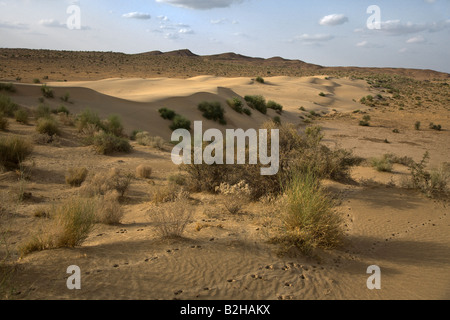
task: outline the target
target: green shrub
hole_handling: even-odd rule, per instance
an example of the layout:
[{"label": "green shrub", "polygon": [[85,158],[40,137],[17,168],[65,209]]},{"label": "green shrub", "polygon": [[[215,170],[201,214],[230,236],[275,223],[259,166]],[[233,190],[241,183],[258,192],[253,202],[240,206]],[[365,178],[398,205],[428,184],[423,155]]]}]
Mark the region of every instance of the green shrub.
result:
[{"label": "green shrub", "polygon": [[14,112],[18,110],[18,105],[13,102],[12,101],[10,97],[0,94],[0,113],[3,113],[5,116],[12,117],[14,116]]},{"label": "green shrub", "polygon": [[4,167],[8,169],[13,169],[18,168],[21,163],[32,153],[33,147],[29,141],[19,137],[9,136],[5,137],[0,137],[0,166]]},{"label": "green shrub", "polygon": [[106,155],[114,153],[128,153],[132,151],[132,147],[127,139],[118,137],[111,133],[107,133],[103,131],[93,136],[93,145],[96,152],[100,154]]},{"label": "green shrub", "polygon": [[24,124],[28,124],[28,117],[29,119],[28,113],[27,111],[23,109],[20,109],[16,111],[14,115],[15,116],[15,120],[20,123]]},{"label": "green shrub", "polygon": [[53,109],[51,112],[54,114],[65,113],[63,114],[69,115],[70,113],[70,111],[63,105],[62,105],[57,108],[58,109]]},{"label": "green shrub", "polygon": [[246,108],[244,108],[243,111],[243,113],[249,116],[253,115],[252,114],[252,111],[250,109]]},{"label": "green shrub", "polygon": [[204,117],[209,120],[217,121],[221,124],[226,124],[226,122],[224,118],[224,110],[220,103],[221,102],[205,102],[207,101],[203,102],[198,105],[198,109],[202,112],[203,112],[203,117]]},{"label": "green shrub", "polygon": [[240,98],[236,97],[235,98],[227,100],[227,104],[235,111],[242,114],[244,112],[243,109],[243,103]]},{"label": "green shrub", "polygon": [[56,120],[50,117],[46,118],[39,118],[37,122],[37,125],[36,130],[41,134],[46,134],[50,136],[57,135],[61,134],[60,133],[60,132],[58,124]]},{"label": "green shrub", "polygon": [[0,83],[0,91],[4,91],[2,90],[13,93],[17,91],[16,90],[12,83]]},{"label": "green shrub", "polygon": [[369,122],[371,119],[372,118],[368,115],[366,115],[364,116],[362,121],[360,121],[359,125],[362,126],[370,126],[370,122]]},{"label": "green shrub", "polygon": [[295,172],[292,177],[283,188],[284,194],[286,195],[285,212],[282,217],[283,227],[279,235],[272,240],[276,242],[280,242],[289,247],[295,247],[301,250],[303,253],[310,254],[314,248],[332,249],[338,247],[342,242],[344,234],[342,226],[342,217],[336,212],[333,209],[334,204],[331,198],[320,185],[320,181],[318,177],[310,173]]},{"label": "green shrub", "polygon": [[40,82],[41,81],[37,78],[34,78],[33,81],[34,84],[39,84]]},{"label": "green shrub", "polygon": [[50,107],[44,104],[40,104],[36,109],[35,111],[35,115],[36,119],[45,118],[49,118],[51,114],[51,112]]},{"label": "green shrub", "polygon": [[100,118],[97,113],[87,108],[82,113],[78,115],[76,120],[77,124],[77,127],[80,132],[90,124],[91,124],[101,130],[102,126]]},{"label": "green shrub", "polygon": [[44,97],[47,98],[54,98],[54,94],[52,89],[45,84],[41,87],[41,91]]},{"label": "green shrub", "polygon": [[176,115],[175,111],[166,108],[162,108],[158,110],[158,111],[163,119],[169,120],[173,120],[174,119]]},{"label": "green shrub", "polygon": [[124,135],[124,130],[121,119],[118,115],[110,115],[102,124],[102,128],[105,132],[110,133],[118,137],[123,137]]},{"label": "green shrub", "polygon": [[273,119],[274,123],[278,125],[282,124],[281,123],[281,120],[279,116],[275,116]]},{"label": "green shrub", "polygon": [[184,117],[180,115],[176,115],[174,118],[172,125],[170,127],[171,130],[174,131],[178,129],[183,129],[190,130],[191,126],[191,122],[187,119]]},{"label": "green shrub", "polygon": [[267,108],[275,110],[276,112],[281,114],[281,113],[283,110],[283,106],[273,101],[268,101],[267,104]]},{"label": "green shrub", "polygon": [[253,96],[245,96],[244,98],[248,105],[253,109],[255,109],[264,114],[267,114],[267,108],[266,101],[264,97],[260,95],[257,95]]},{"label": "green shrub", "polygon": [[257,77],[256,80],[258,83],[264,84],[265,82],[265,80],[261,77]]},{"label": "green shrub", "polygon": [[326,96],[326,94],[322,92],[321,93],[320,91],[319,96],[324,97]]}]

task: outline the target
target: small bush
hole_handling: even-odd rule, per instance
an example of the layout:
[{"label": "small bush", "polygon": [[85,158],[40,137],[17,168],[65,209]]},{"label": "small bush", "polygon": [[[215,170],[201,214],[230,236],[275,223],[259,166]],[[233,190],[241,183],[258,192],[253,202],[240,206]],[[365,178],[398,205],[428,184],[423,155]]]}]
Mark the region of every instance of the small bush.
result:
[{"label": "small bush", "polygon": [[33,147],[29,141],[19,137],[9,136],[5,137],[0,137],[0,167],[4,167],[8,169],[14,169],[18,168],[21,163],[32,153]]},{"label": "small bush", "polygon": [[0,112],[0,131],[6,131],[8,129],[9,125],[8,120],[4,117],[3,113]]},{"label": "small bush", "polygon": [[139,145],[148,146],[162,150],[164,149],[164,145],[165,143],[164,139],[158,136],[156,137],[150,136],[149,132],[140,132],[136,134],[136,140]]},{"label": "small bush", "polygon": [[390,155],[385,155],[381,158],[375,158],[371,160],[371,164],[377,171],[382,172],[392,172],[393,166],[393,164],[389,156]]},{"label": "small bush", "polygon": [[14,112],[18,110],[18,105],[13,102],[12,101],[10,97],[0,94],[0,113],[3,113],[5,116],[12,117],[14,116]]},{"label": "small bush", "polygon": [[80,133],[83,129],[85,129],[89,124],[93,125],[99,129],[103,128],[101,122],[100,118],[97,113],[87,108],[82,113],[78,115],[76,119],[77,127]]},{"label": "small bush", "polygon": [[221,102],[203,102],[198,105],[198,109],[202,112],[203,112],[203,117],[204,117],[209,120],[217,121],[221,124],[226,124],[226,122],[224,118],[224,110],[220,103]]},{"label": "small bush", "polygon": [[362,126],[370,126],[370,122],[369,122],[371,119],[372,118],[368,115],[366,115],[364,116],[362,121],[360,121],[359,125]]},{"label": "small bush", "polygon": [[109,225],[116,225],[120,223],[123,217],[124,212],[119,202],[120,194],[115,190],[111,191],[108,191],[104,196],[100,196],[97,201],[98,207],[96,211],[96,222]]},{"label": "small bush", "polygon": [[69,102],[70,97],[70,93],[66,92],[61,98],[61,100],[65,102]]},{"label": "small bush", "polygon": [[39,84],[40,82],[41,81],[37,78],[34,78],[33,81],[34,84]]},{"label": "small bush", "polygon": [[255,80],[259,83],[264,84],[265,82],[265,80],[261,77],[257,77]]},{"label": "small bush", "polygon": [[158,110],[158,111],[163,119],[169,120],[173,120],[174,119],[176,115],[175,111],[166,108],[162,108]]},{"label": "small bush", "polygon": [[150,179],[152,174],[152,168],[148,166],[143,165],[139,165],[136,169],[136,177],[146,179]]},{"label": "small bush", "polygon": [[275,116],[273,119],[273,122],[278,125],[281,125],[281,120],[279,116]]},{"label": "small bush", "polygon": [[306,254],[310,254],[314,248],[330,249],[335,248],[341,244],[343,238],[342,219],[340,215],[333,210],[333,202],[329,196],[320,185],[319,179],[315,175],[308,173],[306,174],[298,172],[292,176],[292,178],[283,189],[286,197],[285,201],[285,212],[283,216],[283,227],[279,236],[274,238],[273,240],[284,244],[289,247],[296,247]]},{"label": "small bush", "polygon": [[283,106],[273,101],[268,101],[267,106],[267,108],[275,110],[277,113],[281,114],[283,110]]},{"label": "small bush", "polygon": [[224,196],[224,200],[223,204],[229,213],[235,215],[241,213],[243,208],[245,204],[249,202],[251,194],[251,190],[248,184],[242,181],[234,185],[230,185],[227,183],[223,183],[218,187],[216,188],[216,192],[221,194]]},{"label": "small bush", "polygon": [[177,200],[179,201],[166,203],[158,206],[154,206],[149,212],[150,219],[154,225],[157,233],[160,237],[165,238],[174,238],[181,237],[186,227],[189,223],[191,218],[191,213],[192,211],[188,203],[184,200]]},{"label": "small bush", "polygon": [[114,153],[129,153],[132,151],[132,147],[127,139],[118,137],[111,133],[107,133],[102,131],[94,135],[93,140],[93,146],[95,151],[100,154],[107,155]]},{"label": "small bush", "polygon": [[16,90],[12,83],[0,83],[0,91],[5,91],[13,93],[17,91]]},{"label": "small bush", "polygon": [[174,118],[173,123],[170,127],[171,130],[174,131],[178,129],[183,129],[190,130],[191,128],[191,122],[187,119],[182,116],[178,115],[177,114]]},{"label": "small bush", "polygon": [[421,127],[421,122],[419,121],[417,121],[414,126],[415,130],[418,130],[419,131]]},{"label": "small bush", "polygon": [[44,104],[40,104],[36,109],[35,111],[35,115],[36,119],[44,118],[48,118],[51,116],[51,112],[50,107]]},{"label": "small bush", "polygon": [[243,111],[243,113],[249,116],[253,115],[252,114],[251,110],[247,108],[244,108]]},{"label": "small bush", "polygon": [[41,87],[41,91],[44,97],[47,98],[54,98],[54,94],[52,89],[45,84]]},{"label": "small bush", "polygon": [[70,111],[63,105],[62,105],[56,109],[52,109],[54,110],[50,111],[54,114],[58,114],[62,113],[68,115],[70,114]]},{"label": "small bush", "polygon": [[80,194],[87,197],[93,197],[101,195],[103,196],[107,194],[109,191],[116,190],[122,198],[124,196],[130,185],[133,178],[133,174],[124,174],[118,169],[112,168],[107,174],[103,173],[99,173],[94,176],[90,181],[86,181],[82,186],[80,190]]},{"label": "small bush", "polygon": [[430,123],[429,128],[433,130],[440,131],[442,130],[442,126],[440,125],[435,125],[434,123]]},{"label": "small bush", "polygon": [[324,97],[326,97],[326,94],[322,92],[321,93],[320,91],[319,96]]},{"label": "small bush", "polygon": [[118,115],[110,115],[102,124],[102,129],[107,133],[113,134],[117,137],[123,137],[124,135],[123,130],[124,132],[124,130],[121,119]]},{"label": "small bush", "polygon": [[50,216],[54,222],[46,229],[41,231],[19,247],[19,253],[23,256],[32,252],[64,247],[72,247],[80,246],[86,240],[94,225],[95,219],[96,203],[89,200],[77,198],[71,198],[60,205],[53,207],[50,212]]},{"label": "small bush", "polygon": [[244,98],[248,105],[253,109],[255,109],[264,114],[267,114],[267,108],[266,101],[264,97],[260,95],[255,95],[257,96],[245,96]]},{"label": "small bush", "polygon": [[23,109],[20,109],[16,111],[14,115],[15,116],[15,120],[20,123],[24,124],[28,124],[28,117],[29,119],[28,113],[27,111]]},{"label": "small bush", "polygon": [[244,112],[243,107],[243,103],[240,98],[236,97],[235,98],[227,100],[227,104],[235,111],[242,114]]},{"label": "small bush", "polygon": [[60,132],[58,124],[56,120],[50,117],[48,118],[42,118],[38,119],[36,129],[40,134],[46,134],[50,136],[57,135],[61,134],[60,133]]},{"label": "small bush", "polygon": [[174,174],[176,175],[170,175],[168,179],[169,183],[175,184],[181,186],[185,186],[187,182],[186,181],[186,177],[184,175],[178,174]]},{"label": "small bush", "polygon": [[65,180],[67,184],[73,187],[80,187],[85,180],[88,174],[88,170],[85,168],[69,168],[65,176]]}]

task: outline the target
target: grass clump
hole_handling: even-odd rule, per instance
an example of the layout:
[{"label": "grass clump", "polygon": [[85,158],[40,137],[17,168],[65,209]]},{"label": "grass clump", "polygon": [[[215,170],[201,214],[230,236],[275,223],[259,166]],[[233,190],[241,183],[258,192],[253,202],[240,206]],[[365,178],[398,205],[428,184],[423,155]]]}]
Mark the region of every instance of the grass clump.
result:
[{"label": "grass clump", "polygon": [[9,125],[8,121],[5,116],[4,118],[3,112],[2,114],[0,111],[0,131],[6,131],[8,129]]},{"label": "grass clump", "polygon": [[310,254],[314,248],[332,249],[338,247],[342,242],[343,237],[342,220],[341,216],[333,210],[333,201],[321,186],[318,177],[311,173],[307,173],[295,172],[292,177],[283,188],[285,199],[284,213],[282,218],[283,226],[279,236],[273,238],[274,242],[280,242],[289,247],[296,247],[306,254]]},{"label": "grass clump", "polygon": [[116,190],[122,198],[124,196],[130,185],[133,178],[133,174],[123,174],[119,169],[113,168],[107,173],[99,173],[93,176],[91,180],[84,182],[80,190],[80,194],[83,196],[90,197],[102,196],[106,195],[109,191]]},{"label": "grass clump", "polygon": [[171,130],[174,131],[178,129],[183,129],[190,130],[191,128],[191,121],[180,115],[176,115],[174,118],[172,125],[170,127]]},{"label": "grass clump", "polygon": [[23,109],[20,109],[16,111],[14,115],[16,121],[23,124],[28,124],[29,116],[27,111]]},{"label": "grass clump", "polygon": [[102,127],[100,118],[97,113],[88,108],[82,112],[82,113],[77,116],[76,121],[76,125],[80,133],[84,129],[90,125],[92,125],[99,129]]},{"label": "grass clump", "polygon": [[96,152],[100,154],[107,155],[115,153],[129,153],[132,151],[132,147],[127,139],[118,137],[111,133],[107,133],[102,131],[94,135],[93,140],[93,147]]},{"label": "grass clump", "polygon": [[60,133],[58,122],[53,118],[49,117],[50,118],[42,118],[38,119],[36,129],[36,131],[40,133],[41,134],[46,134],[50,136],[59,135]]},{"label": "grass clump", "polygon": [[148,166],[144,165],[139,165],[136,169],[136,177],[146,179],[150,179],[152,174],[152,168]]},{"label": "grass clump", "polygon": [[267,114],[267,108],[266,101],[264,97],[260,95],[254,95],[252,96],[248,95],[244,97],[244,98],[247,103],[252,109],[256,109],[257,110],[263,114]]},{"label": "grass clump", "polygon": [[5,137],[0,137],[0,167],[4,167],[8,169],[14,169],[18,168],[23,161],[32,153],[33,147],[29,141],[19,137],[11,136],[7,136]]},{"label": "grass clump", "polygon": [[371,118],[370,115],[366,115],[362,118],[364,119],[360,121],[359,125],[362,126],[370,126],[370,122]]},{"label": "grass clump", "polygon": [[51,110],[51,113],[55,114],[59,114],[62,113],[68,115],[70,114],[70,112],[64,105],[60,105],[58,108]]},{"label": "grass clump", "polygon": [[107,119],[101,123],[101,128],[107,133],[113,134],[114,136],[119,137],[123,137],[124,135],[124,129],[120,116],[113,114],[107,117]]},{"label": "grass clump", "polygon": [[176,115],[175,111],[166,108],[162,108],[158,110],[158,111],[163,119],[169,120],[173,120],[174,119]]},{"label": "grass clump", "polygon": [[158,136],[155,137],[150,135],[148,132],[142,131],[136,134],[135,138],[138,144],[144,146],[148,146],[159,149],[159,150],[163,150],[165,142],[163,138]]},{"label": "grass clump", "polygon": [[118,191],[114,190],[108,191],[105,195],[97,198],[98,209],[96,211],[96,217],[95,222],[110,225],[116,225],[120,223],[123,217],[124,213],[119,201],[120,195]]},{"label": "grass clump", "polygon": [[384,155],[383,157],[379,158],[374,158],[371,160],[371,164],[373,168],[380,172],[392,172],[393,167],[393,163],[389,155]]},{"label": "grass clump", "polygon": [[221,105],[220,102],[209,102],[203,101],[205,102],[201,102],[198,106],[198,108],[202,113],[203,111],[203,117],[204,117],[209,120],[217,121],[221,124],[225,126],[226,122],[224,118],[224,109]]},{"label": "grass clump", "polygon": [[34,112],[35,114],[35,118],[37,119],[44,118],[48,118],[51,116],[51,112],[50,107],[44,104],[40,104],[36,109]]},{"label": "grass clump", "polygon": [[49,227],[41,231],[19,247],[19,251],[22,256],[37,251],[66,247],[72,248],[81,245],[86,240],[94,225],[95,219],[96,203],[88,199],[72,198],[55,207],[50,210],[50,216],[53,222]]},{"label": "grass clump", "polygon": [[429,128],[432,130],[440,131],[442,130],[442,126],[440,125],[435,125],[434,123],[430,123]]},{"label": "grass clump", "polygon": [[421,122],[419,121],[417,121],[414,126],[415,130],[419,131],[421,127]]},{"label": "grass clump", "polygon": [[19,106],[12,101],[10,97],[0,94],[0,113],[3,113],[5,116],[12,117],[14,116],[14,112],[18,110],[19,108]]},{"label": "grass clump", "polygon": [[326,94],[322,92],[321,93],[320,91],[319,96],[324,97],[326,97]]},{"label": "grass clump", "polygon": [[41,87],[41,92],[45,98],[54,98],[54,96],[53,89],[52,89],[45,84]]},{"label": "grass clump", "polygon": [[80,187],[84,181],[85,181],[88,174],[88,170],[85,168],[69,168],[65,176],[65,180],[67,184],[73,187]]}]

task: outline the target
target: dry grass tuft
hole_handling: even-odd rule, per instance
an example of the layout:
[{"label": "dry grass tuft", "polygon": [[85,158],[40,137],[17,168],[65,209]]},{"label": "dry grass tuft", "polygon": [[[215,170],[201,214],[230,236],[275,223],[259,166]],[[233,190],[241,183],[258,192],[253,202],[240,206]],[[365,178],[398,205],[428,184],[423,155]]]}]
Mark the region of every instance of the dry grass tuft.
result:
[{"label": "dry grass tuft", "polygon": [[65,180],[67,184],[73,187],[80,187],[85,180],[88,174],[88,170],[85,168],[69,168],[65,176]]},{"label": "dry grass tuft", "polygon": [[151,177],[152,172],[152,168],[148,166],[143,165],[139,165],[136,169],[136,177],[146,179],[150,179]]},{"label": "dry grass tuft", "polygon": [[174,238],[181,237],[184,232],[186,227],[190,222],[192,214],[192,208],[186,200],[179,200],[163,204],[153,207],[149,212],[150,218],[153,224],[158,235],[163,238]]}]

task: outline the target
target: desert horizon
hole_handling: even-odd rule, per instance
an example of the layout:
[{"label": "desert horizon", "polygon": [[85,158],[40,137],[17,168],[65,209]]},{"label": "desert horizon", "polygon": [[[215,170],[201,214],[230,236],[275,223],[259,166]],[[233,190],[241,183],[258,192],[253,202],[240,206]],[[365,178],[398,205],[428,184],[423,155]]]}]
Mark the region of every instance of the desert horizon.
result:
[{"label": "desert horizon", "polygon": [[[25,22],[3,23],[0,14],[0,29],[23,34],[22,43],[9,38],[0,50],[0,296],[2,300],[177,300],[200,303],[204,301],[246,301],[353,300],[449,300],[450,238],[449,234],[450,164],[450,74],[438,46],[433,61],[424,63],[418,45],[434,45],[430,37],[446,36],[447,22],[410,24],[388,20],[380,23],[381,32],[387,33],[385,60],[363,58],[355,50],[382,48],[368,45],[364,32],[353,30],[355,67],[337,45],[335,53],[326,45],[340,39],[338,34],[302,34],[296,38],[304,52],[295,51],[290,40],[276,51],[261,51],[260,58],[254,53],[261,49],[245,20],[217,19],[205,14],[241,12],[237,8],[255,5],[245,1],[217,1],[214,6],[201,1],[150,1],[180,17],[207,15],[211,31],[202,25],[139,11],[119,14],[129,24],[153,24],[161,28],[145,32],[161,39],[161,46],[136,44],[135,54],[123,53],[126,39],[107,47],[108,33],[90,21],[74,31],[64,24],[44,18],[37,24],[56,40],[64,32],[90,35],[83,46],[81,37],[75,49],[63,42],[55,49],[41,49],[29,40]],[[349,13],[322,16],[314,28],[354,28],[355,18]],[[229,38],[214,28],[219,25],[229,29],[246,27],[248,46],[221,45]],[[387,50],[400,37],[417,51]],[[201,50],[209,31],[218,37],[215,47]],[[394,53],[410,57],[404,63],[394,58]],[[201,310],[190,310],[174,310],[177,315]],[[424,7],[444,5],[431,3],[420,2]],[[177,30],[176,37],[162,33]],[[277,42],[269,29],[267,38]]]}]

